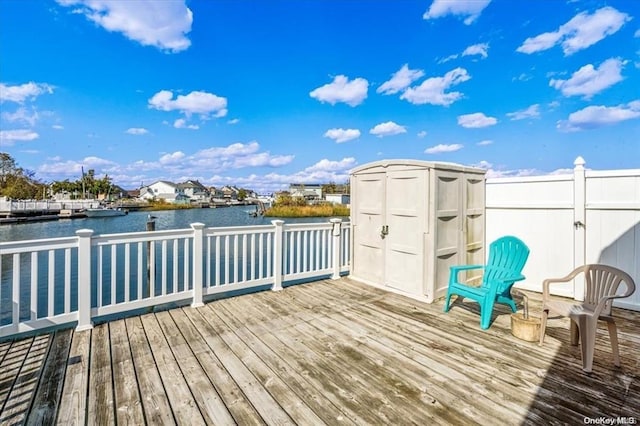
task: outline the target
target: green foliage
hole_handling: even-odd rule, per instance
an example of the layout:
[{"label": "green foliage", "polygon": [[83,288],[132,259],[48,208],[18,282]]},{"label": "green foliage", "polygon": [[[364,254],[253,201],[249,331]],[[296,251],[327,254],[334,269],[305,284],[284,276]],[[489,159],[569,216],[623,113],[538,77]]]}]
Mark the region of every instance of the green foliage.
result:
[{"label": "green foliage", "polygon": [[12,157],[7,153],[0,152],[0,196],[5,196],[14,199],[40,199],[47,196],[47,186],[35,179],[33,172],[20,168]]}]

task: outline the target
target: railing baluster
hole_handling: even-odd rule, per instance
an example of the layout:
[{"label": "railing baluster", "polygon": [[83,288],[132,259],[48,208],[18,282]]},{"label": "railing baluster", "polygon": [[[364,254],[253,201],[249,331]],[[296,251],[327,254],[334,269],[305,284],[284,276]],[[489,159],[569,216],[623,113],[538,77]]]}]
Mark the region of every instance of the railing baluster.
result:
[{"label": "railing baluster", "polygon": [[268,234],[267,235],[267,257],[266,255],[267,261],[267,277],[271,277],[272,275],[272,258],[273,260],[272,253],[272,234],[270,233]]},{"label": "railing baluster", "polygon": [[124,252],[124,302],[126,303],[130,301],[130,274],[131,270],[130,247],[130,243],[125,243]]},{"label": "railing baluster", "polygon": [[[173,274],[172,293],[176,293],[180,291],[179,280],[179,255],[178,257],[179,249],[178,251],[179,245],[179,240],[174,238],[173,243]],[[186,286],[184,289],[186,290]]]},{"label": "railing baluster", "polygon": [[65,259],[64,276],[65,277],[64,284],[64,313],[71,313],[71,250],[72,249],[68,248],[64,251],[65,255]]},{"label": "railing baluster", "polygon": [[234,235],[233,244],[234,248],[233,263],[234,266],[233,271],[233,282],[236,283],[239,281],[238,276],[238,270],[240,266],[239,264],[238,257],[238,235],[236,234]]},{"label": "railing baluster", "polygon": [[143,298],[144,277],[143,274],[143,256],[144,248],[142,242],[138,242],[137,249],[137,300],[142,300]]},{"label": "railing baluster", "polygon": [[103,261],[103,246],[98,246],[97,269],[97,306],[100,307],[102,306],[102,298],[103,292],[102,288],[103,282],[103,267],[102,269]]},{"label": "railing baluster", "polygon": [[256,235],[251,233],[250,260],[251,258],[251,268],[250,279],[253,280],[256,278],[255,275],[256,268],[255,261],[256,259],[255,254],[256,256],[255,249],[255,239]]},{"label": "railing baluster", "polygon": [[48,280],[48,316],[54,316],[55,314],[54,308],[55,284],[55,250],[49,250],[48,255],[48,273],[49,271]]},{"label": "railing baluster", "polygon": [[314,271],[316,271],[320,269],[320,259],[321,251],[320,247],[321,235],[321,230],[316,230],[315,233],[315,238],[316,240],[314,245],[315,255],[315,266]]},{"label": "railing baluster", "polygon": [[184,252],[184,273],[185,291],[189,289],[190,277],[189,269],[188,265],[190,264],[191,259],[190,254],[189,241],[190,240],[185,238],[183,244],[184,244],[183,248]]},{"label": "railing baluster", "polygon": [[31,252],[31,293],[30,297],[31,301],[30,306],[30,316],[31,320],[37,319],[37,313],[38,291],[37,285],[38,283],[38,252]]},{"label": "railing baluster", "polygon": [[225,262],[225,279],[224,283],[225,285],[229,284],[229,257],[230,259],[229,250],[229,241],[230,239],[228,235],[225,235],[225,250],[224,254]]},{"label": "railing baluster", "polygon": [[163,296],[167,294],[167,241],[163,239],[161,246],[161,274],[162,294]]},{"label": "railing baluster", "polygon": [[259,267],[259,277],[257,278],[263,278],[264,276],[264,233],[261,232],[259,235],[259,242],[258,240],[259,248],[259,252],[258,256],[259,256],[258,260],[259,264],[258,269]]},{"label": "railing baluster", "polygon": [[206,281],[205,286],[208,287],[211,285],[211,273],[212,267],[211,263],[212,259],[211,253],[211,241],[212,237],[208,235],[207,240],[207,249],[205,258],[206,270]]},{"label": "railing baluster", "polygon": [[214,265],[215,271],[214,269],[215,277],[215,286],[218,287],[220,286],[221,276],[220,252],[220,236],[215,236],[215,261]]},{"label": "railing baluster", "polygon": [[298,231],[296,237],[296,247],[294,251],[296,252],[296,272],[303,272],[301,262],[301,240],[302,234],[306,231]]},{"label": "railing baluster", "polygon": [[12,322],[16,327],[19,323],[20,296],[20,253],[14,253],[13,258],[13,268],[12,309]]},{"label": "railing baluster", "polygon": [[116,250],[117,248],[115,243],[111,247],[111,305],[116,305],[117,281],[117,257]]},{"label": "railing baluster", "polygon": [[247,281],[247,273],[248,259],[247,259],[249,254],[247,252],[247,236],[245,233],[242,237],[242,272],[242,277],[241,281]]}]

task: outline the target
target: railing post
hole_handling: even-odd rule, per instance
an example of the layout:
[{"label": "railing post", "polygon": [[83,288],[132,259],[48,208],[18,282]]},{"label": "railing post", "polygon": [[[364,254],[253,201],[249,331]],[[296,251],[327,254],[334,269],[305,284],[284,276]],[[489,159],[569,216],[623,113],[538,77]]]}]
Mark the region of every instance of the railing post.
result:
[{"label": "railing post", "polygon": [[204,245],[204,231],[205,224],[201,223],[192,223],[191,226],[194,231],[193,246],[193,297],[192,308],[204,306],[203,299],[203,287],[204,283],[203,278],[203,259],[204,255],[203,251]]},{"label": "railing post", "polygon": [[285,257],[283,240],[284,230],[283,226],[284,222],[283,220],[274,220],[270,222],[275,226],[274,245],[274,282],[272,287],[272,291],[278,291],[282,290],[283,272],[282,268],[283,264],[283,257]]},{"label": "railing post", "polygon": [[[574,198],[573,202],[574,218],[574,268],[585,264],[586,252],[586,192],[585,161],[580,155],[574,162]],[[581,275],[574,280],[574,300],[584,300],[584,280]]]},{"label": "railing post", "polygon": [[340,278],[340,258],[341,236],[341,225],[342,219],[338,218],[333,218],[329,220],[332,224],[332,249],[333,269],[333,273],[331,277],[332,280],[336,280]]},{"label": "railing post", "polygon": [[91,272],[92,268],[91,261],[91,237],[94,231],[89,229],[82,229],[75,231],[78,238],[78,320],[76,331],[80,331],[92,329],[93,325],[91,319]]}]

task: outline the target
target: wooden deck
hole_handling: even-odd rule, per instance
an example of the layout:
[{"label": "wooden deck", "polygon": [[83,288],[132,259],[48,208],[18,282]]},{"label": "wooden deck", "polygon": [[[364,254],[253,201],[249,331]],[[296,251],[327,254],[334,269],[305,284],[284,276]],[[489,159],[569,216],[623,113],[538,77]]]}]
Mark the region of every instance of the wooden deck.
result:
[{"label": "wooden deck", "polygon": [[279,292],[264,292],[216,301],[197,309],[186,307],[108,322],[82,333],[69,330],[0,343],[0,424],[191,424],[397,424],[584,424],[584,418],[632,416],[640,422],[640,314],[617,309],[622,369],[614,368],[605,326],[599,332],[593,374],[582,373],[579,347],[569,346],[568,320],[550,319],[545,347],[519,340],[510,334],[509,310],[500,308],[489,331],[480,330],[476,304],[457,301],[449,314],[442,313],[442,301],[429,305],[344,279],[335,282],[323,281],[291,287]]}]

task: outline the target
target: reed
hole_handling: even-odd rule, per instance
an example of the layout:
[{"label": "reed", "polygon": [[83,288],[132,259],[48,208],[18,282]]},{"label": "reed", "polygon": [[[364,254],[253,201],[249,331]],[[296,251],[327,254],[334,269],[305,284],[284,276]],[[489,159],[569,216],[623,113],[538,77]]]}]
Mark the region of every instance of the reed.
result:
[{"label": "reed", "polygon": [[325,205],[310,205],[298,206],[284,205],[271,207],[265,211],[265,216],[272,217],[322,217],[345,216],[349,216],[350,212],[349,207],[342,205]]}]

